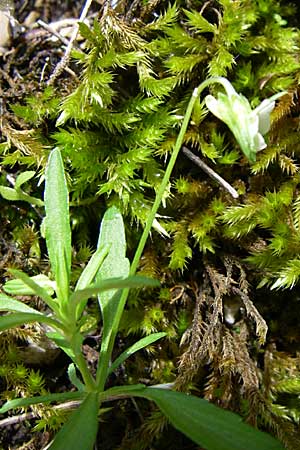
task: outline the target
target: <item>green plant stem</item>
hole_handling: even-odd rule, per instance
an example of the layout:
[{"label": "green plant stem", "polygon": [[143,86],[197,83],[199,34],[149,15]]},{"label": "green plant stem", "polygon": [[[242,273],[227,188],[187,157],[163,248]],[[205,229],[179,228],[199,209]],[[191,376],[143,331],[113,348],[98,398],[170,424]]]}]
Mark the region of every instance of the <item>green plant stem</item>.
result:
[{"label": "green plant stem", "polygon": [[[154,220],[171,176],[175,163],[184,140],[185,135],[193,110],[196,101],[201,92],[209,85],[215,83],[221,83],[227,91],[229,83],[225,78],[219,77],[215,77],[206,80],[197,87],[194,90],[188,105],[174,148],[165,173],[149,215],[135,254],[130,270],[130,275],[134,275],[136,271],[152,226]],[[101,360],[99,360],[96,379],[97,387],[100,393],[104,390],[107,374],[115,339],[118,329],[119,324],[129,292],[129,289],[123,289],[116,315],[115,328],[112,330],[110,340],[106,352],[101,355]]]},{"label": "green plant stem", "polygon": [[80,371],[81,374],[85,385],[88,391],[95,391],[96,384],[94,379],[91,373],[88,368],[87,363],[85,359],[82,354],[82,353],[75,355],[75,362]]},{"label": "green plant stem", "polygon": [[205,88],[210,84],[219,83],[224,86],[225,90],[229,90],[231,87],[230,83],[224,77],[215,77],[206,80],[194,89],[193,93],[188,105],[181,128],[176,141],[175,146],[162,181],[144,229],[130,269],[130,275],[134,275],[136,271],[152,226],[154,220],[166,189],[172,172],[180,150],[183,143],[185,134],[192,114],[195,102],[198,97]]}]

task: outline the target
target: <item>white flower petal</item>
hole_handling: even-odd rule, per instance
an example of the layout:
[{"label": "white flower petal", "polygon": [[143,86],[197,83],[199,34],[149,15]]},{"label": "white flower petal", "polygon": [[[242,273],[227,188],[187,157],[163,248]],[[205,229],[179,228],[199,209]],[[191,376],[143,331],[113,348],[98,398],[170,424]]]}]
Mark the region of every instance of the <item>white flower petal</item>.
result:
[{"label": "white flower petal", "polygon": [[211,113],[221,120],[224,121],[226,120],[226,111],[224,111],[224,108],[221,102],[211,95],[207,95],[205,99],[205,102],[207,107]]},{"label": "white flower petal", "polygon": [[259,132],[263,135],[267,133],[270,129],[271,124],[270,119],[270,115],[273,110],[275,106],[275,101],[269,102],[268,100],[264,100],[261,104],[262,107],[265,102],[265,104],[264,108],[260,110],[258,114],[259,120]]},{"label": "white flower petal", "polygon": [[267,146],[267,145],[263,137],[260,133],[257,133],[255,137],[254,136],[254,141],[256,146],[256,150],[257,152],[262,150],[266,148]]}]

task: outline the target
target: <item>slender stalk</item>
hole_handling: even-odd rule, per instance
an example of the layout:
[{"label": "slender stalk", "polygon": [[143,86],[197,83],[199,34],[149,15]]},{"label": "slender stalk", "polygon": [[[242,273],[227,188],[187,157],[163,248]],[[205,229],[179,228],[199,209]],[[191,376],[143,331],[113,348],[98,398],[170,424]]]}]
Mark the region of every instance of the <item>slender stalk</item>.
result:
[{"label": "slender stalk", "polygon": [[195,102],[200,94],[208,85],[216,83],[221,83],[227,91],[231,86],[229,82],[225,78],[219,77],[215,77],[206,80],[202,83],[194,90],[186,111],[182,125],[175,144],[174,149],[155,199],[153,206],[149,215],[133,260],[131,266],[130,275],[134,275],[136,271],[152,226],[154,220],[166,189],[173,169],[180,150],[183,143],[185,134],[191,117]]},{"label": "slender stalk", "polygon": [[[226,90],[232,87],[230,84],[225,78],[219,77],[215,77],[206,80],[197,87],[194,90],[188,105],[174,148],[165,173],[154,202],[138,245],[130,270],[130,275],[134,275],[136,271],[152,226],[154,220],[160,205],[171,176],[172,171],[176,162],[179,152],[184,141],[184,138],[193,110],[196,101],[201,92],[209,85],[215,83],[221,83]],[[104,390],[107,374],[115,339],[118,329],[119,324],[128,295],[130,289],[123,289],[116,314],[115,328],[111,333],[109,342],[106,351],[101,354],[100,355],[96,379],[97,388],[100,392]]]},{"label": "slender stalk", "polygon": [[84,21],[87,15],[92,2],[92,0],[86,0],[83,8],[79,18],[75,25],[74,25],[71,37],[69,41],[63,57],[59,63],[58,63],[49,79],[47,84],[50,86],[54,84],[55,81],[66,67],[68,65],[73,47],[75,41],[79,30],[79,23]]},{"label": "slender stalk", "polygon": [[89,369],[88,368],[87,363],[85,359],[82,354],[82,353],[75,355],[75,362],[80,371],[81,374],[85,385],[88,391],[94,391],[96,386],[95,380],[94,379]]},{"label": "slender stalk", "polygon": [[153,205],[151,211],[149,215],[133,260],[130,271],[130,275],[134,275],[136,271],[152,226],[154,220],[157,212],[162,200],[164,194],[169,182],[170,177],[183,142],[186,131],[188,126],[195,102],[198,96],[199,92],[199,87],[194,90],[186,111],[182,125],[175,144],[174,149],[169,162],[162,181],[158,191]]}]

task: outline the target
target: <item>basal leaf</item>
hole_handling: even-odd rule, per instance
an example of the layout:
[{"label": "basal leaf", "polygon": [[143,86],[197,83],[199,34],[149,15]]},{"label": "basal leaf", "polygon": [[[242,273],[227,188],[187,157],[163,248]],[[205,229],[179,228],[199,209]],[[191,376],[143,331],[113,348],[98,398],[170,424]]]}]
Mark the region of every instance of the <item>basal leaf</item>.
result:
[{"label": "basal leaf", "polygon": [[[0,311],[20,312],[23,313],[37,314],[42,315],[40,312],[28,306],[22,302],[5,295],[5,294],[0,293]],[[1,316],[0,321],[1,319],[4,316]]]},{"label": "basal leaf", "polygon": [[77,282],[76,286],[75,291],[84,289],[88,287],[93,281],[97,273],[109,251],[109,245],[105,245],[98,248],[96,252],[93,254],[88,263],[84,269]]},{"label": "basal leaf", "polygon": [[[15,280],[10,280],[6,282],[3,288],[7,293],[15,295],[37,295],[37,293],[23,281],[19,279],[13,279]],[[55,283],[51,280],[44,274],[40,274],[29,278],[42,288],[44,289],[47,294],[51,296],[54,292]]]},{"label": "basal leaf", "polygon": [[67,185],[60,151],[56,148],[50,154],[45,175],[45,192],[44,197],[46,214],[45,225],[45,234],[48,252],[52,270],[55,276],[55,280],[64,280],[64,284],[57,287],[62,296],[65,300],[68,298],[69,282],[71,267],[71,233],[69,219],[69,205]]},{"label": "basal leaf", "polygon": [[[104,261],[96,277],[96,282],[99,283],[110,278],[114,278],[119,277],[124,278],[129,275],[130,264],[125,255],[126,253],[126,242],[124,224],[121,214],[117,208],[113,206],[106,211],[101,224],[98,244],[98,248],[104,245],[109,246],[109,252]],[[104,326],[103,331],[103,339],[105,340],[107,335],[112,329],[117,318],[116,314],[119,304],[119,295],[115,295],[117,290],[109,290],[111,291],[101,293],[98,297],[103,319]]]},{"label": "basal leaf", "polygon": [[203,399],[182,393],[169,390],[148,387],[143,390],[139,390],[135,395],[144,397],[154,401],[171,422],[173,426],[183,433],[199,445],[203,447],[207,450],[243,450],[251,448],[257,450],[283,450],[284,448],[280,443],[271,436],[256,429],[242,422],[241,418],[237,415],[216,406]]},{"label": "basal leaf", "polygon": [[96,438],[98,426],[98,416],[99,402],[97,393],[89,393],[78,409],[74,411],[66,423],[55,437],[53,443],[50,445],[49,450],[73,450],[77,449],[84,450],[92,450]]},{"label": "basal leaf", "polygon": [[[108,244],[103,246],[100,246],[92,256],[89,261],[87,265],[84,269],[75,287],[75,291],[82,290],[88,287],[93,281],[104,260],[108,253],[109,248]],[[79,304],[77,308],[76,314],[77,320],[81,315],[86,303],[84,301]]]},{"label": "basal leaf", "polygon": [[[96,282],[100,283],[107,279],[117,277],[128,277],[130,269],[130,265],[129,261],[126,257],[126,242],[124,224],[121,214],[117,208],[113,206],[106,211],[101,224],[98,244],[98,248],[104,245],[109,245],[109,252],[104,261],[96,277]],[[97,376],[97,382],[102,390],[105,382],[104,378],[107,373],[108,365],[119,323],[124,307],[124,301],[120,303],[121,295],[121,291],[111,290],[100,294],[98,298],[103,320],[103,332]]]},{"label": "basal leaf", "polygon": [[[16,269],[9,269],[8,271],[27,286],[33,293],[34,294],[42,298],[45,302],[52,310],[56,311],[57,309],[57,305],[55,302],[48,293],[47,290],[35,281],[34,277],[29,277],[28,275],[21,271]],[[10,292],[6,290],[6,286],[5,284],[4,289],[8,292]]]}]

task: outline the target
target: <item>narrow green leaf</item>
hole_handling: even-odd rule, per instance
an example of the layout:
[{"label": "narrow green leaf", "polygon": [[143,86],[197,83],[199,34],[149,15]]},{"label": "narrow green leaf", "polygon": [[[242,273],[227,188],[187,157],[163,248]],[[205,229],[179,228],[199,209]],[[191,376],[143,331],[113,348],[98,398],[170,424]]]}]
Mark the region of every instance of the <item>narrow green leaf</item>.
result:
[{"label": "narrow green leaf", "polygon": [[62,350],[73,360],[75,359],[75,355],[73,350],[70,347],[70,343],[65,339],[64,335],[57,331],[51,332],[53,331],[45,333],[47,334],[45,335],[50,339]]},{"label": "narrow green leaf", "polygon": [[237,415],[219,408],[205,400],[200,398],[182,393],[169,390],[147,387],[143,390],[138,390],[134,395],[141,396],[154,401],[171,422],[173,426],[183,433],[199,445],[205,447],[206,450],[244,450],[250,448],[257,450],[284,450],[283,446],[271,436],[256,429],[242,422],[241,418]]},{"label": "narrow green leaf", "polygon": [[[93,281],[96,275],[104,260],[108,253],[109,248],[108,244],[103,246],[100,246],[92,256],[89,261],[87,265],[83,271],[75,287],[75,291],[82,290],[88,287]],[[76,316],[78,320],[81,315],[87,302],[82,301],[77,307]]]},{"label": "narrow green leaf", "polygon": [[79,391],[84,391],[84,386],[77,376],[75,364],[71,363],[68,368],[68,376],[70,381],[78,390]]},{"label": "narrow green leaf", "polygon": [[85,289],[91,284],[95,277],[104,260],[108,253],[109,249],[109,245],[103,245],[105,246],[100,246],[92,256],[89,261],[87,265],[84,269],[77,282],[75,289],[75,291]]},{"label": "narrow green leaf", "polygon": [[48,252],[52,270],[55,276],[55,280],[64,280],[64,285],[57,286],[64,300],[68,298],[69,282],[71,267],[71,232],[69,220],[69,205],[67,185],[60,151],[56,148],[50,154],[45,175],[45,192],[44,196],[46,213],[45,224],[45,234]]},{"label": "narrow green leaf", "polygon": [[[126,255],[126,242],[124,225],[122,216],[118,209],[113,206],[105,212],[101,225],[98,243],[98,248],[105,246],[109,246],[109,253],[105,259],[97,276],[97,281],[101,281],[109,278],[120,277],[126,277],[129,273],[129,262],[125,255]],[[106,293],[99,298],[101,309],[104,304],[114,295],[111,293]]]},{"label": "narrow green leaf", "polygon": [[61,247],[57,247],[57,265],[60,269],[56,274],[56,295],[60,304],[60,308],[64,313],[69,314],[69,283],[70,269],[68,268],[67,257],[66,259],[65,249]]},{"label": "narrow green leaf", "polygon": [[97,393],[89,393],[78,409],[71,414],[70,418],[55,437],[53,443],[50,445],[49,450],[72,450],[76,449],[87,450],[92,450],[96,438],[98,426],[98,416],[99,402]]},{"label": "narrow green leaf", "polygon": [[0,186],[0,193],[6,200],[13,201],[25,201],[31,204],[33,204],[39,206],[43,206],[43,203],[44,204],[42,200],[35,197],[33,197],[27,194],[20,189],[16,190],[16,189],[4,186]]},{"label": "narrow green leaf", "polygon": [[9,187],[4,186],[0,186],[0,193],[4,199],[11,201],[17,201],[21,200],[19,193],[14,189]]},{"label": "narrow green leaf", "polygon": [[37,322],[41,323],[45,323],[55,328],[61,329],[62,325],[58,322],[51,318],[39,313],[16,312],[11,314],[0,316],[0,331],[2,331],[18,326],[28,323]]},{"label": "narrow green leaf", "polygon": [[63,393],[49,394],[46,395],[33,397],[23,398],[18,398],[11,400],[7,401],[0,409],[0,414],[3,414],[12,409],[19,408],[41,403],[62,402],[68,400],[79,400],[84,398],[85,393],[81,392],[67,392]]},{"label": "narrow green leaf", "polygon": [[78,290],[72,293],[70,297],[70,302],[77,303],[100,293],[104,293],[107,291],[112,291],[116,294],[116,290],[120,289],[131,288],[138,288],[146,286],[153,287],[157,287],[160,285],[158,281],[144,276],[140,276],[131,276],[127,278],[113,278],[104,280],[101,282],[90,285],[88,288],[82,290]]},{"label": "narrow green leaf", "polygon": [[26,172],[22,172],[19,176],[17,176],[15,184],[15,189],[18,190],[21,186],[23,184],[30,180],[30,179],[34,177],[35,173],[34,171],[24,171]]},{"label": "narrow green leaf", "polygon": [[18,300],[12,298],[4,294],[0,293],[0,311],[4,311],[19,312],[24,313],[37,314],[41,315],[43,314],[33,308],[30,307]]},{"label": "narrow green leaf", "polygon": [[[15,280],[10,280],[6,282],[3,288],[7,293],[15,295],[37,295],[35,291],[21,280],[17,279]],[[44,274],[40,274],[29,278],[33,281],[39,286],[45,290],[48,295],[53,295],[55,286],[55,282],[51,280]]]},{"label": "narrow green leaf", "polygon": [[[98,244],[98,248],[104,245],[109,245],[109,253],[105,259],[96,277],[96,282],[100,283],[107,279],[117,277],[128,277],[130,269],[130,265],[129,261],[126,257],[126,241],[124,225],[122,216],[118,209],[113,206],[106,211],[102,220],[100,230]],[[101,380],[101,390],[105,382],[104,378],[107,374],[108,365],[118,327],[125,304],[124,302],[120,303],[121,293],[111,289],[110,291],[101,293],[98,298],[103,320],[103,331],[97,377],[97,381]]]},{"label": "narrow green leaf", "polygon": [[166,336],[167,333],[163,332],[158,332],[160,333],[154,333],[141,339],[131,346],[124,351],[111,365],[109,369],[108,374],[112,373],[115,369],[121,365],[125,360],[133,354],[141,349],[142,349],[160,339],[165,336]]},{"label": "narrow green leaf", "polygon": [[[53,311],[57,312],[57,305],[55,302],[48,293],[46,289],[45,289],[41,286],[32,278],[28,276],[28,275],[21,271],[16,269],[8,269],[9,272],[18,279],[20,280],[33,291],[34,294],[42,298],[45,302]],[[5,291],[6,289],[6,284],[4,287]]]},{"label": "narrow green leaf", "polygon": [[134,384],[136,385],[115,386],[106,390],[100,394],[100,398],[101,402],[111,400],[115,400],[121,397],[139,396],[138,395],[138,393],[142,393],[145,389],[147,387],[143,384]]}]

